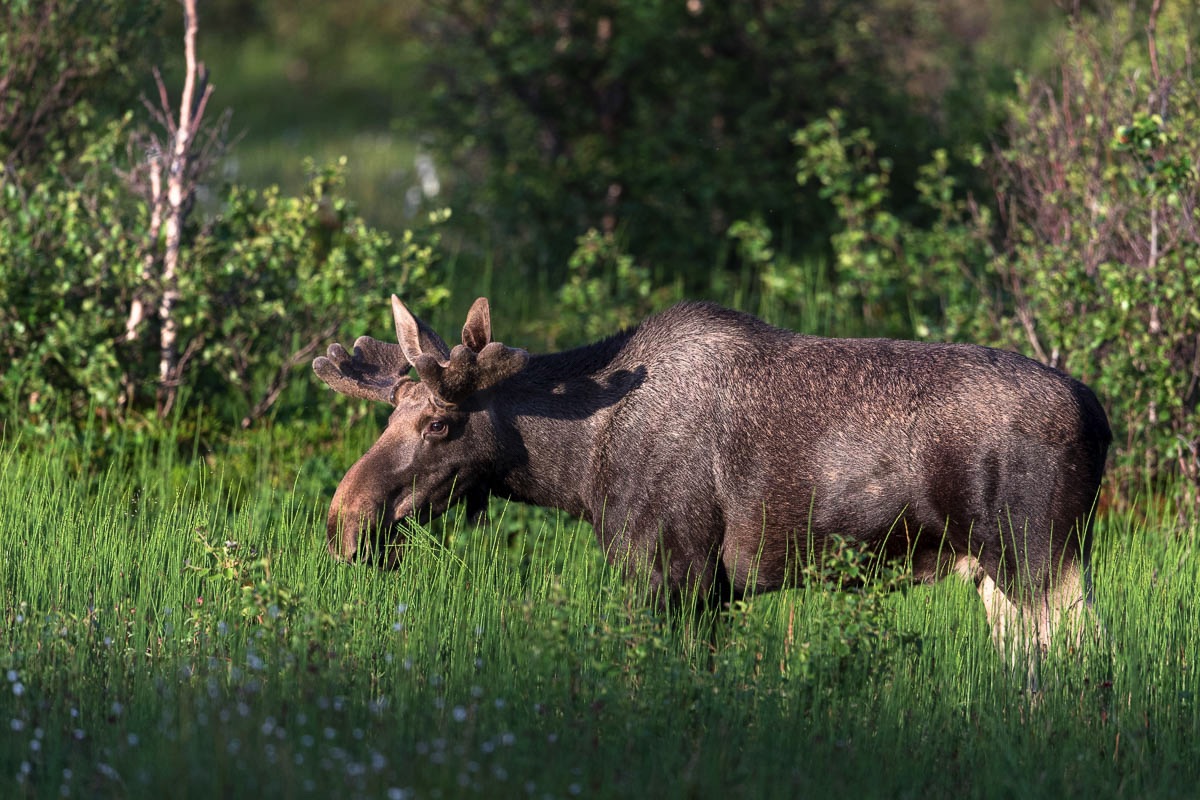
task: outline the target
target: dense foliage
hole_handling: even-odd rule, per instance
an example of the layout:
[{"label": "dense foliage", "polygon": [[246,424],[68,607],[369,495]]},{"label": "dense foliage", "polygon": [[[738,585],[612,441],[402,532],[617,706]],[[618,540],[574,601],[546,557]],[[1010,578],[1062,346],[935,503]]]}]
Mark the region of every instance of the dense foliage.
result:
[{"label": "dense foliage", "polygon": [[826,214],[779,168],[791,160],[790,134],[829,107],[839,107],[854,125],[871,125],[905,177],[898,203],[905,203],[919,156],[952,136],[978,136],[989,122],[994,74],[988,69],[955,71],[957,66],[978,57],[990,10],[883,0],[845,2],[721,3],[667,0],[585,0],[571,3],[466,0],[440,3],[420,20],[424,36],[433,43],[429,61],[433,90],[430,130],[453,165],[461,218],[472,226],[471,238],[503,261],[560,275],[574,238],[589,229],[619,233],[632,254],[701,287],[705,271],[722,263],[723,238],[732,221],[751,216],[803,246],[811,246],[826,228]]},{"label": "dense foliage", "polygon": [[[338,196],[339,174],[335,167],[314,171],[308,191],[301,197],[284,197],[276,190],[256,191],[229,186],[221,198],[220,212],[188,233],[178,315],[186,387],[193,401],[224,415],[223,425],[248,425],[273,406],[294,373],[342,331],[378,327],[387,289],[405,292],[418,307],[434,304],[445,294],[430,276],[436,258],[433,244],[407,232],[398,240],[361,222],[350,203]],[[0,334],[7,363],[6,393],[45,427],[59,414],[82,419],[91,409],[103,416],[141,414],[154,407],[157,355],[152,341],[125,339],[128,308],[142,281],[144,208],[133,203],[110,165],[123,129],[116,126],[87,151],[85,181],[65,184],[46,178],[26,191],[14,181],[4,182],[0,223]]]},{"label": "dense foliage", "polygon": [[1080,17],[1062,44],[1060,66],[1046,79],[1023,79],[1009,106],[1006,142],[985,162],[981,152],[972,157],[994,177],[999,218],[960,189],[946,170],[946,154],[938,150],[916,184],[919,199],[932,213],[932,224],[917,225],[887,210],[893,167],[866,129],[847,131],[840,112],[812,123],[798,134],[800,181],[816,181],[836,211],[841,228],[832,237],[836,292],[858,308],[867,326],[878,333],[976,339],[1023,350],[1088,382],[1105,401],[1116,431],[1119,477],[1182,475],[1196,487],[1200,476],[1200,232],[1195,215],[1200,192],[1200,96],[1191,71],[1189,44],[1195,38],[1196,10],[1174,8],[1148,40],[1135,35],[1147,23],[1141,15],[1121,12],[1104,24]]},{"label": "dense foliage", "polygon": [[95,129],[93,121],[125,110],[134,87],[144,78],[156,55],[165,49],[156,24],[162,9],[162,0],[97,0],[91,3],[74,0],[8,0],[0,6],[0,162],[8,170],[70,160],[86,146]]}]

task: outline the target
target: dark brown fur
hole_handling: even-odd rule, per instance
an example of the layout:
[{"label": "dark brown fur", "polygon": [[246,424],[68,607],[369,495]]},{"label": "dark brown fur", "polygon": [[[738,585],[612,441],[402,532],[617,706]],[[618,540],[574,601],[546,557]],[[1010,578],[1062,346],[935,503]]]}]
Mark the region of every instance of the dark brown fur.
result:
[{"label": "dark brown fur", "polygon": [[[1089,524],[1111,437],[1105,412],[1084,384],[1020,355],[973,345],[817,338],[780,330],[748,315],[705,303],[684,303],[602,342],[560,353],[533,356],[492,342],[487,301],[478,301],[453,352],[393,297],[400,346],[362,339],[352,356],[335,344],[313,367],[338,391],[392,402],[397,406],[381,439],[351,468],[335,494],[328,521],[329,549],[350,560],[370,545],[388,562],[401,556],[400,516],[431,517],[461,499],[476,513],[490,494],[564,510],[590,521],[610,559],[651,573],[654,588],[672,597],[693,590],[710,599],[780,588],[793,577],[807,550],[838,534],[893,557],[911,556],[917,577],[932,581],[954,570],[977,580],[998,638],[1021,611],[1038,610],[1037,636],[1048,637],[1061,612],[1081,606],[1088,593]],[[417,369],[421,382],[406,378],[408,363]]]}]

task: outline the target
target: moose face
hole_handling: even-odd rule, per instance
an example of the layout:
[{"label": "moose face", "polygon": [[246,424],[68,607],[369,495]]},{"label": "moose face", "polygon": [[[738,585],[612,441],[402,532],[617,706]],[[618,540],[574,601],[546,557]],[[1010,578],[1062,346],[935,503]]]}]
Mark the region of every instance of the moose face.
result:
[{"label": "moose face", "polygon": [[[463,343],[452,350],[393,296],[392,301],[399,343],[394,345],[362,337],[355,344],[352,354],[336,344],[314,362],[314,370],[332,388],[347,395],[390,402],[395,408],[381,437],[349,470],[335,492],[327,520],[327,543],[332,556],[347,560],[370,560],[382,566],[395,566],[402,554],[404,520],[410,518],[425,522],[441,514],[454,502],[466,501],[468,514],[478,514],[484,507],[495,446],[488,413],[488,390],[524,367],[528,354],[490,341],[490,322],[487,302],[482,298],[473,305],[463,332]],[[417,370],[420,382],[409,378],[409,368]]]}]

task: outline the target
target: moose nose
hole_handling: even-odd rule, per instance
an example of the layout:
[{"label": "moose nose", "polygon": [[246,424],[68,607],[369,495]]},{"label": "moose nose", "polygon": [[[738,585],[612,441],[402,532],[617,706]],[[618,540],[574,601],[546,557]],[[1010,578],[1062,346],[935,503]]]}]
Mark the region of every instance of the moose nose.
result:
[{"label": "moose nose", "polygon": [[332,557],[345,562],[368,561],[378,567],[391,568],[396,566],[400,558],[399,535],[390,521],[387,505],[368,498],[356,500],[351,496],[343,498],[343,493],[337,492],[331,504],[327,520],[327,547]]},{"label": "moose nose", "polygon": [[368,555],[362,551],[363,540],[370,540],[381,526],[384,508],[372,495],[349,490],[344,480],[335,493],[329,509],[327,520],[327,544],[330,554],[336,559],[351,562]]},{"label": "moose nose", "polygon": [[359,534],[361,527],[357,515],[343,513],[343,508],[338,505],[332,505],[327,520],[327,544],[330,555],[336,559],[350,562],[355,560],[358,549]]}]

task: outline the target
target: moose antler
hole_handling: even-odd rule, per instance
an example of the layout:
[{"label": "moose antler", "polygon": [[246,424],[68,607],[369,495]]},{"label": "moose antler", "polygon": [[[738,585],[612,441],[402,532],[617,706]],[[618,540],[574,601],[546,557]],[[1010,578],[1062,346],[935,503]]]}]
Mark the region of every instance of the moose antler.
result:
[{"label": "moose antler", "polygon": [[448,405],[454,405],[474,393],[489,389],[524,368],[530,358],[526,351],[491,341],[490,309],[486,298],[478,298],[470,309],[463,330],[463,343],[446,352],[444,343],[433,334],[432,338],[442,347],[428,347],[430,330],[410,312],[394,294],[392,304],[400,346],[421,379],[439,400]]},{"label": "moose antler", "polygon": [[376,340],[363,335],[355,341],[352,355],[341,345],[335,343],[328,348],[327,355],[317,357],[313,362],[313,370],[329,387],[343,395],[395,404],[397,390],[402,385],[413,382],[408,376],[410,365],[401,346]]},{"label": "moose antler", "polygon": [[408,376],[410,367],[415,369],[436,400],[445,405],[454,405],[472,394],[490,388],[524,368],[530,357],[526,351],[491,341],[490,311],[486,298],[479,298],[472,306],[463,329],[463,344],[450,349],[436,333],[414,315],[393,294],[392,304],[399,344],[391,344],[364,336],[355,341],[352,354],[339,344],[330,345],[326,355],[314,359],[313,368],[317,375],[334,390],[345,395],[395,404],[400,387],[414,383]]}]

